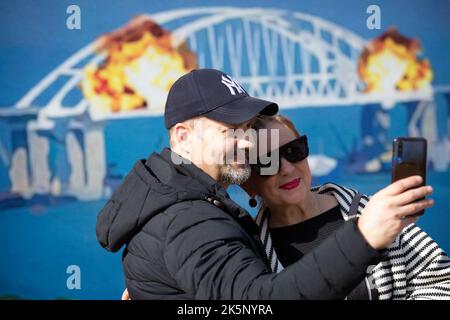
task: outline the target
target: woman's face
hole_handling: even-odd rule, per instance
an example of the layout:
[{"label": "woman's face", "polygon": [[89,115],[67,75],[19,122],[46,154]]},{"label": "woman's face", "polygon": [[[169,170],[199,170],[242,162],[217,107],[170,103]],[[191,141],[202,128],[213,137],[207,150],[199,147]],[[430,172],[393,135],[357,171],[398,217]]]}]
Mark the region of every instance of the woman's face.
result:
[{"label": "woman's face", "polygon": [[[253,171],[248,183],[257,193],[263,199],[264,203],[270,207],[275,206],[295,205],[304,200],[310,188],[311,180],[311,174],[307,159],[301,161],[296,163],[292,163],[280,156],[280,168],[277,174],[270,176],[261,176]],[[273,121],[267,125],[267,130],[275,129],[279,129],[279,137],[280,141],[279,145],[282,146],[298,137],[288,128],[279,122]],[[272,145],[269,142],[268,146]]]}]

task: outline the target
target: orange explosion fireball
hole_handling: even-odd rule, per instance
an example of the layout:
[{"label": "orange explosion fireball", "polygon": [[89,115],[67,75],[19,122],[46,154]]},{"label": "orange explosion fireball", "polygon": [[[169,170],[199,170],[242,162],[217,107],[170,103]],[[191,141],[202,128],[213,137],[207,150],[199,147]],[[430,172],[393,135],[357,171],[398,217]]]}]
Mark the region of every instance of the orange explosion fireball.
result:
[{"label": "orange explosion fireball", "polygon": [[420,52],[421,48],[419,41],[402,36],[395,28],[390,28],[383,34],[373,40],[363,51],[359,58],[358,65],[358,71],[361,78],[366,85],[365,92],[379,92],[404,91],[417,90],[428,86],[431,82],[433,74],[429,61],[425,59],[420,61],[417,57]]},{"label": "orange explosion fireball", "polygon": [[188,50],[185,44],[175,48],[172,45],[171,33],[144,16],[137,16],[129,24],[115,31],[102,36],[99,40],[99,50],[107,55],[103,65],[89,65],[84,69],[85,76],[81,84],[83,93],[95,111],[106,112],[124,112],[141,108],[151,108],[156,105],[159,109],[163,106],[168,92],[171,86],[178,78],[196,67],[196,59],[194,54]]}]

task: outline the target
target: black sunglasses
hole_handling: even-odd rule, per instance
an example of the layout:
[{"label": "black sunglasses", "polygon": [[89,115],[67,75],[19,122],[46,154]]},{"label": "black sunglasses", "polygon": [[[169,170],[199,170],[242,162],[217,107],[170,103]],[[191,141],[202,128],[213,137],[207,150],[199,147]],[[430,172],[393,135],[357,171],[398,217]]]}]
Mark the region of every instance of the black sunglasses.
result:
[{"label": "black sunglasses", "polygon": [[[291,163],[296,163],[301,161],[307,158],[309,154],[308,142],[307,141],[307,137],[308,136],[304,135],[297,138],[282,146],[277,150],[270,152],[264,157],[267,163],[263,163],[261,160],[262,156],[257,158],[257,164],[250,164],[253,171],[262,176],[271,176],[267,174],[262,175],[262,170],[274,166],[279,169],[274,174],[278,173],[280,169],[280,162],[279,158],[282,157]],[[271,154],[278,151],[279,155],[278,159],[272,159]],[[277,161],[278,163],[273,162]]]}]

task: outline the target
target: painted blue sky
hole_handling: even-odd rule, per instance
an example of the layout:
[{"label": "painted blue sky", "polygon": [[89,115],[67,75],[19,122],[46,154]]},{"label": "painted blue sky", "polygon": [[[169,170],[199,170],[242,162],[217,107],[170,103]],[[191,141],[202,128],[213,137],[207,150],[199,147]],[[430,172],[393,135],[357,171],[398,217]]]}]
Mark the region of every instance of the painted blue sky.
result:
[{"label": "painted blue sky", "polygon": [[[395,25],[404,35],[420,39],[422,43],[424,56],[430,60],[435,72],[434,84],[450,84],[450,2],[446,0],[436,0],[432,1],[416,0],[383,1],[349,0],[344,1],[328,0],[278,1],[271,0],[259,1],[252,0],[240,1],[233,0],[221,1],[146,1],[142,0],[126,1],[110,0],[88,1],[18,1],[0,1],[0,13],[1,17],[0,42],[0,106],[11,106],[44,76],[83,46],[88,44],[102,33],[110,31],[126,23],[136,14],[157,12],[181,7],[208,6],[235,6],[276,8],[312,14],[336,23],[352,31],[366,39],[370,39],[378,35],[389,26]],[[76,4],[81,8],[82,30],[67,30],[66,25],[66,8],[71,4]],[[381,30],[369,30],[366,26],[367,15],[366,10],[370,4],[377,4],[381,10]]]}]

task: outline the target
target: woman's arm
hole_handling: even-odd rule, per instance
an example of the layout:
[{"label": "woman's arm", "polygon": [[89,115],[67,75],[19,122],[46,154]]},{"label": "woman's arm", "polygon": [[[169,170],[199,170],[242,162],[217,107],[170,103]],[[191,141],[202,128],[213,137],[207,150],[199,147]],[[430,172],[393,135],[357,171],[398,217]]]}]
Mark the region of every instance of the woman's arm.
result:
[{"label": "woman's arm", "polygon": [[406,276],[406,283],[407,299],[431,299],[435,300],[440,299],[450,299],[450,260],[446,254],[432,238],[413,223],[402,231],[401,238],[401,246],[404,257]]}]

